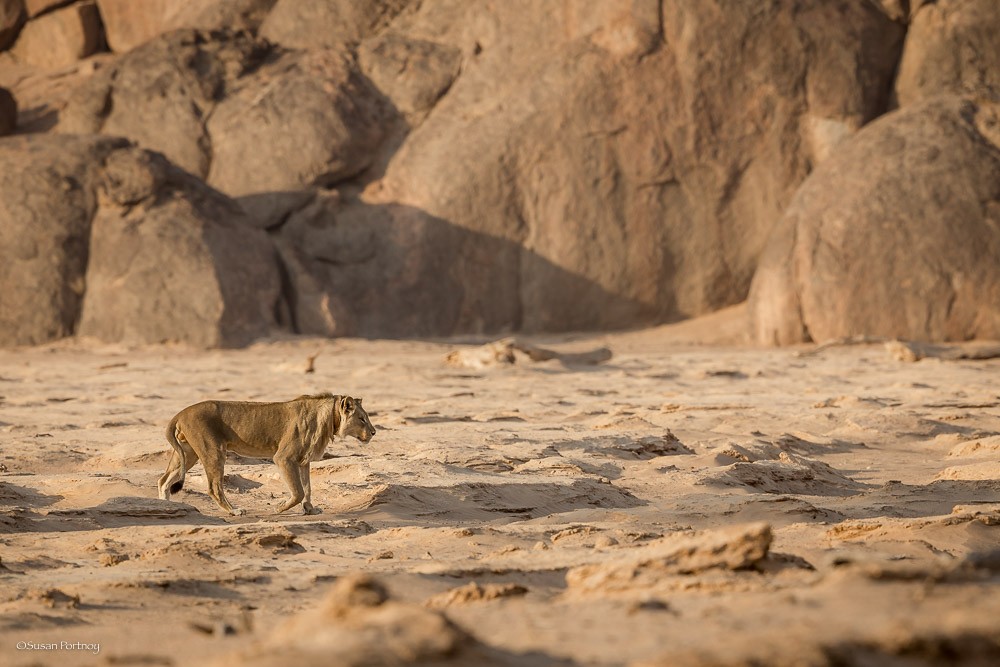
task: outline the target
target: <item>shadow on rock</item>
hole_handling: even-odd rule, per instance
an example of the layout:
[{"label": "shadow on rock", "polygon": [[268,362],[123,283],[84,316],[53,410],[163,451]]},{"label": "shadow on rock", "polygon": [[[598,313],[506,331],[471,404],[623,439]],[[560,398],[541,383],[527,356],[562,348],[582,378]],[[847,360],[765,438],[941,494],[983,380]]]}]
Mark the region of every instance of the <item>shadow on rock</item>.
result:
[{"label": "shadow on rock", "polygon": [[375,337],[442,336],[458,334],[542,330],[605,329],[663,320],[663,305],[644,304],[608,290],[595,281],[565,269],[523,245],[524,239],[501,237],[467,229],[410,206],[343,201],[336,193],[321,192],[307,199],[292,191],[245,197],[241,201],[249,217],[268,230],[279,249],[283,265],[285,297],[291,305],[293,331],[305,334]]}]

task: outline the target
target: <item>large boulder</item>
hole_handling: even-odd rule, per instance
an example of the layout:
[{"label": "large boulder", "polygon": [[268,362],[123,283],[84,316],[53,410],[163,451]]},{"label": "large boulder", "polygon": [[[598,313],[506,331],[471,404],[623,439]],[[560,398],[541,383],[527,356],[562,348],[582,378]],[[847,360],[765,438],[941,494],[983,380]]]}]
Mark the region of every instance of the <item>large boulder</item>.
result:
[{"label": "large boulder", "polygon": [[347,2],[324,0],[279,0],[261,26],[260,31],[264,38],[291,48],[304,49],[340,48],[346,45],[355,44],[365,37],[382,30],[411,0],[354,0]]},{"label": "large boulder", "polygon": [[971,97],[941,97],[914,104],[881,118],[858,133],[808,178],[772,234],[751,289],[750,310],[753,332],[762,344],[785,344],[866,334],[914,340],[963,340],[971,338],[1000,338],[1000,109],[1000,104]]},{"label": "large boulder", "polygon": [[280,300],[280,280],[273,246],[265,233],[249,226],[238,204],[155,154],[132,147],[107,156],[102,171],[102,204],[93,221],[84,301],[78,334],[97,337],[103,340],[142,343],[180,341],[199,346],[240,346],[272,331]]},{"label": "large boulder", "polygon": [[57,137],[34,135],[0,139],[0,345],[24,345],[41,343],[73,334],[80,316],[85,283],[91,220],[97,209],[98,166],[110,152],[125,146],[124,140],[92,137]]},{"label": "large boulder", "polygon": [[894,89],[895,96],[900,106],[945,93],[1000,94],[1000,44],[997,37],[1000,32],[1000,4],[993,0],[938,0],[914,8]]},{"label": "large boulder", "polygon": [[243,80],[240,86],[217,105],[206,126],[211,142],[212,163],[208,175],[208,183],[230,194],[241,195],[256,192],[292,190],[311,185],[331,185],[357,174],[370,164],[383,137],[390,117],[389,106],[367,80],[358,73],[351,59],[340,50],[319,50],[310,52],[288,52]]},{"label": "large boulder", "polygon": [[70,65],[98,51],[102,43],[102,26],[97,7],[93,1],[85,1],[55,10],[31,20],[25,25],[12,49],[12,54],[20,61],[28,65],[44,69],[53,69]]}]

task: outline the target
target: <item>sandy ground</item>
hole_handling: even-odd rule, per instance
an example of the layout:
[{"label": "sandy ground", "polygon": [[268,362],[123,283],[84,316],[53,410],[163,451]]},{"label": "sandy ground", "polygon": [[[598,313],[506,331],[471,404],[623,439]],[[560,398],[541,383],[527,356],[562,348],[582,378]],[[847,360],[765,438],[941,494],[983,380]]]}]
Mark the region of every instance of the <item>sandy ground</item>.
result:
[{"label": "sandy ground", "polygon": [[[108,347],[75,342],[0,354],[0,664],[339,664],[423,660],[461,664],[863,665],[1000,664],[1000,360],[898,362],[880,345],[834,347],[803,357],[801,350],[691,344],[733,340],[731,316],[619,335],[541,337],[532,341],[569,353],[607,345],[615,356],[596,367],[529,361],[485,369],[456,368],[443,360],[459,343],[295,339],[233,351]],[[326,390],[363,397],[379,434],[368,444],[336,440],[313,466],[313,501],[324,513],[273,515],[286,490],[271,462],[231,458],[226,465],[227,494],[245,517],[226,517],[210,499],[200,464],[189,473],[186,489],[167,502],[156,499],[155,484],[167,461],[164,426],[179,409],[203,399],[282,400]],[[354,572],[375,577],[337,597],[328,590]],[[358,592],[382,585],[390,603],[358,602]],[[303,373],[306,357],[318,351],[314,374]],[[100,647],[45,649],[66,642]]]}]

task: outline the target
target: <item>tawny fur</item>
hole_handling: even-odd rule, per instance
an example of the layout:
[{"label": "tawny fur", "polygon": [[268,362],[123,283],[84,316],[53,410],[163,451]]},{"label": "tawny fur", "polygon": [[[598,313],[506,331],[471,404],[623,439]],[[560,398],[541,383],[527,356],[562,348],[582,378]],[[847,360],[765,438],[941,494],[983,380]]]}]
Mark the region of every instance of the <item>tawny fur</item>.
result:
[{"label": "tawny fur", "polygon": [[206,401],[185,408],[170,421],[165,435],[173,450],[165,472],[158,481],[159,497],[167,500],[182,488],[186,472],[200,460],[205,469],[210,495],[229,515],[242,515],[243,511],[232,506],[225,495],[222,484],[227,450],[250,457],[271,458],[279,468],[292,496],[277,509],[280,514],[302,502],[304,514],[320,513],[311,503],[310,462],[321,458],[331,438],[352,436],[366,443],[376,434],[360,398],[328,394],[299,397],[290,401],[273,403]]}]

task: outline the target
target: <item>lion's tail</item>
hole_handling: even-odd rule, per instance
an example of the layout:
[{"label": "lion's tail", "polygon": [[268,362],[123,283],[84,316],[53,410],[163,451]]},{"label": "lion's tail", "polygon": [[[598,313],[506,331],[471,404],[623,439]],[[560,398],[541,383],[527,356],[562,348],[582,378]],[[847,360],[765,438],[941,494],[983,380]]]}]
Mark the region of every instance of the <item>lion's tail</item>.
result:
[{"label": "lion's tail", "polygon": [[179,457],[181,462],[180,473],[180,480],[171,485],[169,493],[176,494],[183,488],[186,473],[185,457],[184,450],[177,438],[180,433],[177,423],[177,417],[174,417],[168,425],[165,435],[168,442],[176,452]]}]

